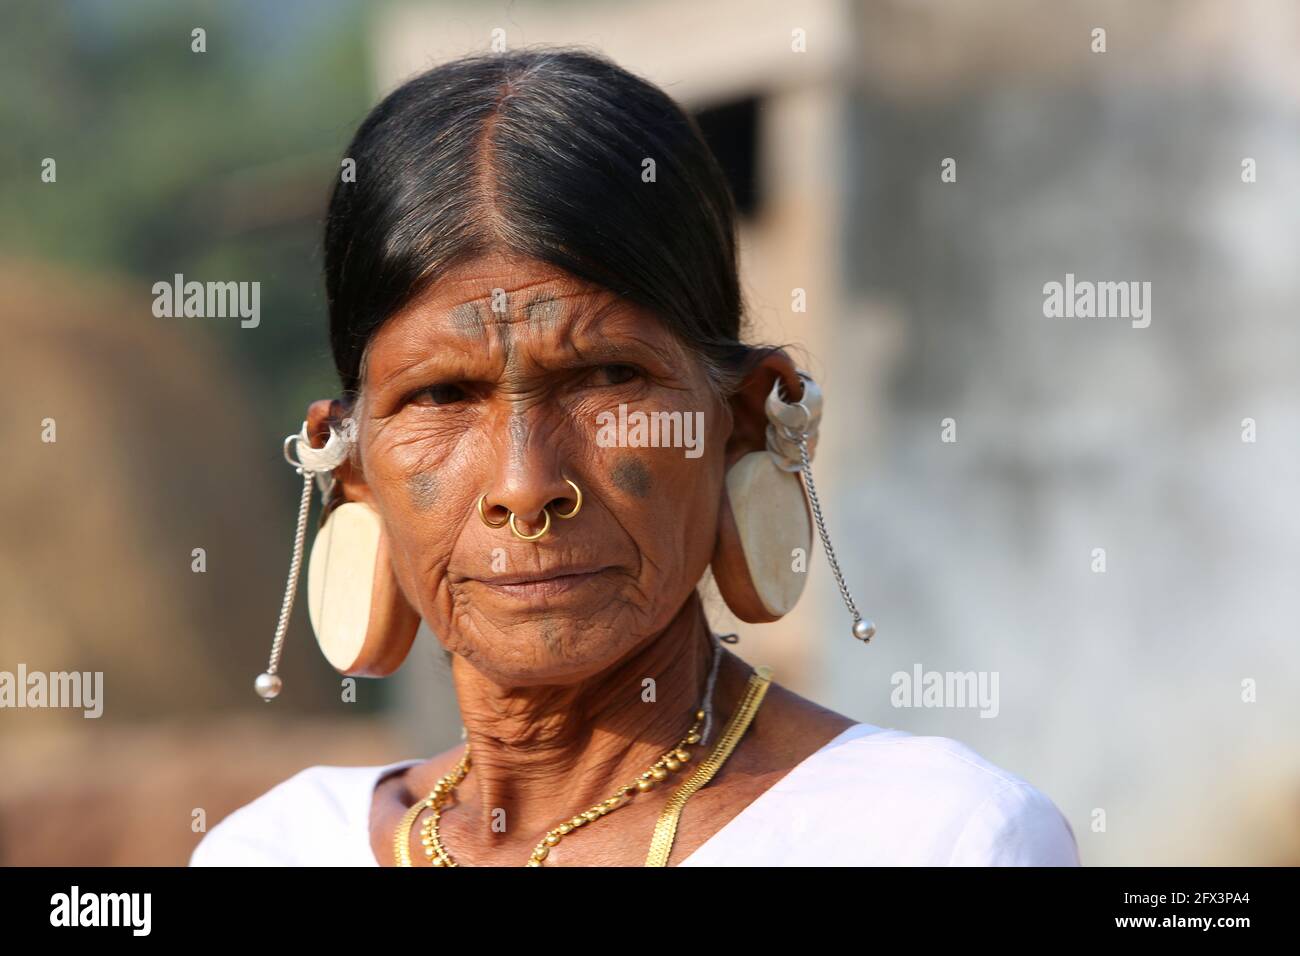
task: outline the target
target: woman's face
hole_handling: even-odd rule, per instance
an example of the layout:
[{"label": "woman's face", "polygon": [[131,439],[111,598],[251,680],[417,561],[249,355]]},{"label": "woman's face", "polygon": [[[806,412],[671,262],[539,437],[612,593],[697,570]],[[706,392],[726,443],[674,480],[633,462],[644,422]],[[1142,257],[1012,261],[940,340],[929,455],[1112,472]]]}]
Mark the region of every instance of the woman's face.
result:
[{"label": "woman's face", "polygon": [[[518,685],[580,678],[609,666],[670,622],[706,569],[714,546],[730,419],[710,388],[702,367],[650,313],[538,261],[490,256],[462,265],[385,324],[371,341],[357,426],[361,468],[343,483],[349,499],[369,502],[382,517],[396,574],[404,593],[445,647],[504,685]],[[507,527],[489,528],[479,517],[478,498],[486,493],[490,519],[514,512],[524,534],[541,529],[543,505],[567,513],[575,497],[565,478],[582,488],[583,508],[570,521],[553,518],[549,532],[535,543],[519,539]],[[637,414],[670,413],[679,447],[630,447],[619,444],[620,404],[628,415],[627,437],[634,439]],[[552,576],[576,571],[588,574],[522,584],[519,576]]]}]

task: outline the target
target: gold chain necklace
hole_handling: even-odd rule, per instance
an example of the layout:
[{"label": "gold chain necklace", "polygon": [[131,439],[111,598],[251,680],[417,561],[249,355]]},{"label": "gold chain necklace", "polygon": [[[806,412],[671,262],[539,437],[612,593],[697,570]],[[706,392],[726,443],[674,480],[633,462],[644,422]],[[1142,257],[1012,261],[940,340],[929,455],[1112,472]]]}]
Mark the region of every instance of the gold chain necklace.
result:
[{"label": "gold chain necklace", "polygon": [[[744,734],[762,702],[771,679],[771,669],[762,665],[751,675],[744,697],[709,756],[670,798],[657,823],[646,866],[665,866],[675,836],[678,819],[686,801],[715,775]],[[568,834],[631,802],[630,795],[649,791],[687,763],[692,756],[685,746],[699,742],[698,728],[705,711],[697,710],[692,727],[677,746],[668,751],[632,784],[620,788],[614,795],[551,829],[535,847],[525,866],[542,866],[550,850]],[[426,810],[433,811],[421,828],[421,844],[430,865],[436,867],[458,866],[441,842],[438,827],[442,809],[469,770],[469,744],[460,762],[437,782],[430,793],[407,810],[394,833],[394,855],[397,866],[411,867],[410,836],[416,819]]]}]

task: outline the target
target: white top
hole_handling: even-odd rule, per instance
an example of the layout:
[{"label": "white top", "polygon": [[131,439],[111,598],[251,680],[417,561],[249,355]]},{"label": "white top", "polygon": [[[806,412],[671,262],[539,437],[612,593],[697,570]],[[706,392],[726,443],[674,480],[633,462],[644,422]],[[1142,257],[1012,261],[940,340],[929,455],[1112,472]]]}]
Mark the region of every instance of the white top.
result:
[{"label": "white top", "polygon": [[[961,742],[857,723],[797,765],[678,865],[687,866],[1033,865],[1038,866],[1077,866],[1081,864],[1072,828],[1051,800],[1024,780],[989,763]],[[423,761],[416,758],[376,767],[317,766],[305,769],[226,817],[207,833],[191,855],[190,866],[379,866],[370,844],[370,816],[375,785],[388,772]]]}]

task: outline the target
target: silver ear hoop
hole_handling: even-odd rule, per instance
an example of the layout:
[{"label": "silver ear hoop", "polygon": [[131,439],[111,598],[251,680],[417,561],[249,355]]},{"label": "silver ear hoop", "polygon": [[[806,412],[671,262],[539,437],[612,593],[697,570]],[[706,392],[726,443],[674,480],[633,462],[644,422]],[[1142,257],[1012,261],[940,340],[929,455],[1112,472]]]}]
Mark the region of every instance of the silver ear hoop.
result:
[{"label": "silver ear hoop", "polygon": [[[291,451],[296,450],[296,445],[302,439],[302,434],[291,434],[285,437],[283,444],[283,456],[288,463],[301,473],[302,465],[296,458],[292,456]],[[306,431],[306,423],[304,423],[304,435]]]},{"label": "silver ear hoop", "polygon": [[349,458],[349,443],[342,433],[331,424],[329,428],[329,436],[325,445],[318,449],[311,446],[308,430],[308,423],[304,422],[299,434],[287,436],[284,441],[284,458],[301,475],[314,474],[319,488],[323,495],[329,495],[334,483],[332,471]]},{"label": "silver ear hoop", "polygon": [[[783,432],[785,436],[797,441],[801,437],[805,436],[808,432],[809,426],[813,424],[812,414],[802,402],[797,402],[785,406],[780,417],[778,428]],[[789,416],[788,411],[798,410],[802,412],[803,418],[799,424],[787,423]]]},{"label": "silver ear hoop", "polygon": [[766,409],[769,419],[780,428],[799,434],[805,432],[814,422],[814,415],[803,402],[787,403],[779,397],[780,381],[778,380],[768,398],[766,404]]},{"label": "silver ear hoop", "polygon": [[783,379],[777,377],[765,402],[765,409],[770,423],[767,432],[767,447],[780,469],[789,472],[800,472],[803,468],[800,442],[809,442],[809,458],[815,451],[815,444],[821,416],[821,390],[805,371],[796,370],[804,385],[802,397],[796,402],[787,402],[783,397]]}]

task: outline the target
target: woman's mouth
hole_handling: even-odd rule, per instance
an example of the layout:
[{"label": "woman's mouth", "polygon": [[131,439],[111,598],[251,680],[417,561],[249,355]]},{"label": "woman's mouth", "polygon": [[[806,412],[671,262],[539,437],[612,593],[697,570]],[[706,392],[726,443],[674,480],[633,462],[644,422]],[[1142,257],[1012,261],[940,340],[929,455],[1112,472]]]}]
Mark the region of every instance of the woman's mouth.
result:
[{"label": "woman's mouth", "polygon": [[549,599],[577,592],[601,579],[610,568],[604,567],[577,567],[513,574],[505,574],[477,580],[500,595],[518,600],[528,601],[545,598]]}]

